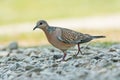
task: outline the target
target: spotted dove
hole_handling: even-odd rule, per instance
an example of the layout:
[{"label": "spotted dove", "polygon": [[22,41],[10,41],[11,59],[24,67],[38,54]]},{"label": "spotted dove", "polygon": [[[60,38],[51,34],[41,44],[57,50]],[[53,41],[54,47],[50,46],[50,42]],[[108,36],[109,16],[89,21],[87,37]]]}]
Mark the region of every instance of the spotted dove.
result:
[{"label": "spotted dove", "polygon": [[85,34],[78,32],[68,29],[59,27],[56,27],[48,25],[48,23],[44,20],[39,20],[36,25],[33,29],[34,30],[37,28],[39,28],[43,30],[46,35],[47,38],[50,43],[55,47],[61,50],[64,54],[63,58],[62,59],[64,62],[66,55],[66,51],[70,48],[76,45],[78,45],[78,51],[76,55],[76,57],[79,53],[79,51],[82,55],[82,53],[80,49],[80,45],[81,43],[85,43],[97,38],[105,38],[105,36],[92,36],[88,34]]}]

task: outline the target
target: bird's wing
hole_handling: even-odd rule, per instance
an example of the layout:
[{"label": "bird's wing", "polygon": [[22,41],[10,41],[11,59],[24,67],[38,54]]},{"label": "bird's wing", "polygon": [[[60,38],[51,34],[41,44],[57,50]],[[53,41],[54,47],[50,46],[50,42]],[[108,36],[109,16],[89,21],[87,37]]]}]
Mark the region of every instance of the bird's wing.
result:
[{"label": "bird's wing", "polygon": [[56,37],[59,38],[57,39],[65,43],[72,44],[82,43],[83,41],[87,39],[87,38],[86,34],[84,34],[71,30],[65,28],[61,28],[61,36]]}]

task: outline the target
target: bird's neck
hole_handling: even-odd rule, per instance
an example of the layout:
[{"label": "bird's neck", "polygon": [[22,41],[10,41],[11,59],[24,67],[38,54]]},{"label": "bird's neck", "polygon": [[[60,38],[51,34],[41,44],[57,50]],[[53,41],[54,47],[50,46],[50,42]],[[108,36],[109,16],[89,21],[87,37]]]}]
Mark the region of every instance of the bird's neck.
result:
[{"label": "bird's neck", "polygon": [[44,27],[46,28],[42,28],[42,29],[46,35],[48,38],[48,36],[50,32],[50,27]]},{"label": "bird's neck", "polygon": [[41,30],[43,30],[45,34],[48,39],[48,41],[51,37],[52,34],[53,36],[55,29],[56,31],[56,27],[48,27],[50,26],[47,27],[43,29]]},{"label": "bird's neck", "polygon": [[46,33],[44,34],[48,33],[48,28],[50,27],[45,27],[41,29]]},{"label": "bird's neck", "polygon": [[44,28],[42,29],[44,32],[49,42],[51,41],[49,41],[51,38],[51,32],[49,27]]},{"label": "bird's neck", "polygon": [[56,28],[54,27],[47,27],[43,28],[43,31],[48,34],[50,34],[55,31]]}]

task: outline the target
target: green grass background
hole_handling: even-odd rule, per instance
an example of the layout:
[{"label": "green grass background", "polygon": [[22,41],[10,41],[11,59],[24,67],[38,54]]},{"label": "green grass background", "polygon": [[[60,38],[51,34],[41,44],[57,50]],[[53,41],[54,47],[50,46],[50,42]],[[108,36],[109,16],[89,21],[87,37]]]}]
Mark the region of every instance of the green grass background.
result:
[{"label": "green grass background", "polygon": [[76,18],[85,16],[98,15],[106,15],[112,13],[120,12],[120,0],[0,0],[0,25],[14,23],[24,22],[35,21],[41,19],[52,19],[69,18]]},{"label": "green grass background", "polygon": [[[56,19],[73,18],[79,18],[87,16],[105,15],[117,13],[120,13],[120,0],[0,0],[0,28],[2,24],[3,25],[19,23],[28,22],[34,22],[40,19],[51,20]],[[17,41],[21,44],[19,45],[28,45],[26,46],[33,45],[40,45],[46,43],[48,43],[46,38],[43,32],[30,32],[28,33],[23,33],[11,35],[5,35],[7,34],[1,35],[0,33],[0,44],[8,43],[12,41]],[[83,30],[79,30],[85,33],[102,34],[106,34],[107,37],[108,35],[107,39],[103,40],[104,41],[110,42],[115,41],[120,41],[120,40],[115,38],[119,37],[120,31],[120,30],[114,31],[115,30],[111,30],[105,31],[107,30],[101,31],[97,30],[93,31],[91,30],[87,31]],[[114,33],[117,32],[116,34]],[[107,33],[104,33],[105,32]]]}]

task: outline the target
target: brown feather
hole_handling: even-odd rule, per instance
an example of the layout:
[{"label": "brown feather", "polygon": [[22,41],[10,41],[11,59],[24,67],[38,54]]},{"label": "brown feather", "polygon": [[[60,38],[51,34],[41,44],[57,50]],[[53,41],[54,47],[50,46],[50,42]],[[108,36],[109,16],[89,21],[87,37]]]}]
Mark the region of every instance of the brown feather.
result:
[{"label": "brown feather", "polygon": [[[90,35],[82,34],[82,33],[71,30],[65,28],[61,28],[61,41],[66,42],[64,43],[74,44],[81,43],[81,41],[83,41],[89,38],[91,38],[91,36]],[[60,38],[59,37],[59,39],[60,39]]]}]

